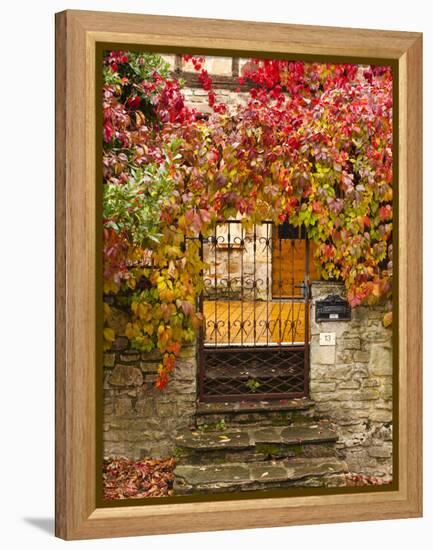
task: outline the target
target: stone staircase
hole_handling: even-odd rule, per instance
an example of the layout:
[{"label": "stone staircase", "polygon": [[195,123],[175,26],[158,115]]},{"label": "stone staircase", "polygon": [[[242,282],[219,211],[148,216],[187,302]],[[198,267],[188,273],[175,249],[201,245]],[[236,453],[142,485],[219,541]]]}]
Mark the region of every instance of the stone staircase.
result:
[{"label": "stone staircase", "polygon": [[336,443],[338,438],[330,423],[314,421],[314,403],[307,399],[285,400],[287,401],[215,403],[199,404],[196,427],[179,432],[176,439],[176,460],[174,488],[176,495],[235,491],[262,490],[292,487],[336,487],[345,485],[346,464],[337,456]]}]

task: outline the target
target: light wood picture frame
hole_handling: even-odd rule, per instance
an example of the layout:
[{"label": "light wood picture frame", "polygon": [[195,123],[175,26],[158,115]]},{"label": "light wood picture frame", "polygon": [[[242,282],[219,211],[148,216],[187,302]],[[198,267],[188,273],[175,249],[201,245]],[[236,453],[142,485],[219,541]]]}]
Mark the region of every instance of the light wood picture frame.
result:
[{"label": "light wood picture frame", "polygon": [[[422,515],[422,33],[323,27],[69,10],[56,14],[56,510],[55,514],[56,536],[67,540],[339,522],[417,517]],[[96,50],[99,43],[119,44],[119,50],[130,45],[171,49],[253,52],[286,55],[360,59],[367,58],[396,64],[398,78],[397,147],[395,152],[398,159],[398,213],[397,320],[394,352],[398,377],[395,399],[398,416],[396,435],[398,462],[398,481],[396,490],[366,492],[341,492],[323,495],[206,501],[99,507],[96,486],[100,473],[96,455],[97,406],[95,397],[97,384],[97,279],[99,271],[97,254],[100,231],[97,213],[102,209],[96,183],[96,127],[97,123],[96,88]]]}]

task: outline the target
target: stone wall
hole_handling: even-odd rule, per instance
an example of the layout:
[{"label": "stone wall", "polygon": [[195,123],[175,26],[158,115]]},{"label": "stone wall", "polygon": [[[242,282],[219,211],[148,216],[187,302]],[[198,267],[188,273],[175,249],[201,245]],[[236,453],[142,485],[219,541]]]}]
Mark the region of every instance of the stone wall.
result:
[{"label": "stone wall", "polygon": [[[345,459],[350,472],[392,479],[392,331],[382,326],[383,307],[360,307],[352,310],[352,321],[315,323],[315,302],[331,294],[344,295],[344,287],[338,283],[314,282],[312,286],[310,369],[310,395],[315,404],[316,416],[329,419],[335,424],[339,437],[338,447],[341,457]],[[154,387],[160,357],[157,352],[141,354],[129,348],[127,339],[122,335],[124,322],[122,313],[113,307],[115,314],[112,323],[118,335],[111,350],[104,354],[104,434],[104,456],[125,456],[135,459],[145,456],[166,456],[171,454],[174,447],[174,439],[179,429],[195,425],[197,391],[197,368],[196,347],[191,345],[184,348],[176,365],[172,380],[162,392]],[[334,332],[336,336],[335,346],[320,346],[319,341],[320,332]]]},{"label": "stone wall", "polygon": [[[202,66],[214,81],[213,92],[214,90],[216,103],[223,102],[230,108],[234,108],[239,104],[244,104],[248,101],[249,95],[248,91],[236,91],[239,85],[237,78],[243,75],[243,70],[245,66],[250,64],[250,59],[237,58],[234,66],[232,57],[216,56],[206,56],[205,62]],[[197,86],[191,87],[187,85],[182,90],[186,103],[188,107],[195,108],[201,112],[207,114],[212,114],[213,110],[208,104],[208,92],[202,88],[201,84],[197,84]],[[196,76],[200,73],[195,70],[191,61],[186,61],[173,54],[166,54],[162,56],[169,65],[170,69],[176,78],[188,80],[191,76]],[[221,79],[225,79],[225,83],[232,82],[230,86],[223,86],[219,83]]]},{"label": "stone wall", "polygon": [[191,345],[184,347],[178,360],[171,380],[167,387],[162,391],[155,387],[157,368],[160,361],[160,354],[156,352],[141,354],[128,348],[128,340],[121,336],[114,343],[112,350],[104,354],[104,377],[103,440],[104,456],[125,456],[131,459],[138,459],[145,456],[162,457],[171,455],[174,445],[174,438],[178,430],[194,424],[196,408],[196,347]]},{"label": "stone wall", "polygon": [[[193,88],[185,87],[182,91],[185,97],[185,101],[188,107],[195,108],[200,112],[209,114],[213,113],[213,109],[208,104],[208,92],[200,88]],[[230,108],[234,108],[238,105],[244,105],[248,102],[249,94],[246,92],[237,92],[232,90],[216,87],[214,90],[216,103],[222,102]]]},{"label": "stone wall", "polygon": [[[310,380],[311,397],[316,403],[316,412],[319,416],[331,419],[335,423],[339,436],[339,449],[351,472],[360,474],[380,477],[384,480],[390,480],[392,475],[392,331],[383,327],[382,321],[384,310],[382,306],[357,307],[352,312],[352,320],[348,322],[341,321],[315,323],[315,302],[331,294],[338,294],[344,297],[344,286],[337,283],[317,282],[312,285]],[[336,346],[320,346],[319,341],[320,332],[334,332],[336,336]]]}]

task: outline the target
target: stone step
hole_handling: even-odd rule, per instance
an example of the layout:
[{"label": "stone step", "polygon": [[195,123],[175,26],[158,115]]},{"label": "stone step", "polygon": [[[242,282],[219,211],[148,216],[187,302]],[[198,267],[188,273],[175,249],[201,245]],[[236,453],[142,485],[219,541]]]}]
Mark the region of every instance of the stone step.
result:
[{"label": "stone step", "polygon": [[217,366],[210,366],[206,368],[206,379],[211,380],[219,380],[223,381],[232,380],[246,381],[252,378],[265,380],[268,379],[280,378],[284,379],[292,376],[296,376],[303,373],[303,368],[282,366],[277,365],[265,365],[259,364],[256,366],[250,366],[243,368],[236,366],[236,368],[230,365],[225,367]]},{"label": "stone step", "polygon": [[346,484],[347,465],[342,460],[331,458],[288,459],[277,461],[242,463],[198,465],[178,465],[175,470],[174,495],[181,495],[198,493],[236,492],[255,490],[264,490],[293,487],[340,487]]},{"label": "stone step", "polygon": [[177,434],[175,454],[178,464],[225,464],[231,462],[251,462],[290,457],[325,457],[335,456],[335,443],[338,437],[334,430],[324,426],[311,424],[311,425],[260,427],[246,426],[239,428],[232,427],[223,431],[199,431],[183,430]]},{"label": "stone step", "polygon": [[202,426],[210,428],[215,427],[222,424],[227,425],[258,424],[262,426],[277,425],[289,425],[293,423],[299,423],[310,422],[314,411],[314,402],[306,398],[298,398],[300,399],[282,400],[244,401],[220,402],[200,402],[198,405],[196,418],[198,426]]}]

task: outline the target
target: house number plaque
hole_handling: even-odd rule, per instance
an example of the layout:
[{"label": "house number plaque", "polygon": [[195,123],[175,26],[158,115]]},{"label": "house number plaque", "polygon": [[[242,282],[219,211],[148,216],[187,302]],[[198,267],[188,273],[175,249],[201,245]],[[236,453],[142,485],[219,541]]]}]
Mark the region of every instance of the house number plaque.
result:
[{"label": "house number plaque", "polygon": [[336,336],[335,332],[330,332],[332,333],[320,333],[319,341],[319,345],[322,346],[335,346],[336,342]]}]

